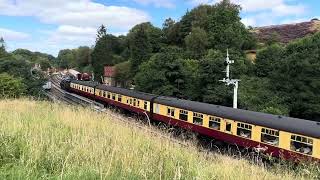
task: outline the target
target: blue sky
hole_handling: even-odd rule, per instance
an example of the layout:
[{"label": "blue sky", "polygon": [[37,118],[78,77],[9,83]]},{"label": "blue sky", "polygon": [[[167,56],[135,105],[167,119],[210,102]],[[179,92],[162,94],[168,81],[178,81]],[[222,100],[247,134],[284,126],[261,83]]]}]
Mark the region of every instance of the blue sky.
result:
[{"label": "blue sky", "polygon": [[[169,17],[178,20],[185,12],[200,4],[214,4],[220,0],[0,0],[0,36],[5,37],[7,49],[11,51],[17,48],[22,48],[49,53],[56,56],[60,49],[69,48],[75,48],[81,45],[93,46],[97,27],[102,24],[106,25],[109,33],[116,35],[126,34],[130,28],[139,23],[149,21],[156,26],[160,27],[165,19]],[[243,9],[241,13],[242,21],[245,25],[260,26],[307,21],[313,18],[320,18],[320,5],[319,0],[307,0],[303,1],[293,0],[230,0],[233,2],[241,5]]]}]

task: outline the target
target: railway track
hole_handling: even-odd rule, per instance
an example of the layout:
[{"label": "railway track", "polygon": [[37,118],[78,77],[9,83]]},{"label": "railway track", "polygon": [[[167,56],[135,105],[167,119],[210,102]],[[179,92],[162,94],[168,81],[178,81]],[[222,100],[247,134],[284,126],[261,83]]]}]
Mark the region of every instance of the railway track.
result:
[{"label": "railway track", "polygon": [[115,110],[105,108],[103,104],[99,103],[87,98],[65,91],[60,88],[60,82],[62,79],[62,77],[56,76],[52,76],[50,80],[52,83],[52,90],[46,95],[55,102],[61,102],[65,103],[69,105],[74,105],[78,106],[89,107],[94,110],[98,112],[104,113],[108,116],[115,120],[116,123],[120,123],[129,127],[133,126],[142,130],[154,136],[155,136],[170,140],[170,141],[185,147],[189,146],[193,142],[188,142],[181,140],[174,139],[171,135],[164,135],[164,132],[159,129],[159,128],[151,126],[151,122],[147,116],[148,121],[145,124],[146,121],[139,120],[137,121],[136,117],[129,116],[125,116],[119,113],[115,112]]}]

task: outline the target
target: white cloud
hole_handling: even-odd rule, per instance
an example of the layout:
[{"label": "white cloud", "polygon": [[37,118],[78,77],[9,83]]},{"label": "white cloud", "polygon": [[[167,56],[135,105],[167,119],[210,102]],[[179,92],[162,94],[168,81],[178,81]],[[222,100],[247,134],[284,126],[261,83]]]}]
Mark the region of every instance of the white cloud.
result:
[{"label": "white cloud", "polygon": [[[288,12],[292,13],[295,12],[299,13],[304,12],[305,8],[304,6],[300,4],[296,5],[290,5],[287,0],[270,0],[266,1],[262,0],[231,0],[232,3],[239,4],[243,9],[243,11],[248,12],[257,12],[267,10],[272,10],[277,13],[282,14],[280,13]],[[203,4],[212,4],[222,1],[220,0],[190,0],[194,5]],[[290,2],[295,1],[293,0],[289,0]]]},{"label": "white cloud", "polygon": [[[266,1],[262,0],[231,0],[233,3],[241,5],[244,15],[242,21],[245,25],[258,26],[265,25],[269,25],[279,23],[279,19],[286,18],[289,16],[293,16],[297,17],[304,14],[307,10],[307,7],[299,2],[298,4],[296,0],[270,0]],[[194,5],[203,4],[212,4],[222,1],[220,0],[190,0]]]},{"label": "white cloud", "polygon": [[157,7],[172,8],[176,7],[175,6],[174,0],[133,0],[136,2],[143,5],[153,5]]},{"label": "white cloud", "polygon": [[281,5],[273,7],[272,9],[272,13],[278,16],[296,15],[300,15],[305,13],[306,12],[306,8],[305,6],[300,4],[298,5],[289,5],[281,4]]},{"label": "white cloud", "polygon": [[[34,17],[41,22],[59,26],[54,30],[39,30],[40,33],[45,36],[39,40],[39,38],[35,38],[27,42],[11,42],[10,48],[12,50],[15,48],[29,48],[27,49],[42,51],[56,55],[59,49],[66,48],[75,48],[81,45],[86,45],[90,46],[94,44],[97,28],[102,24],[106,25],[108,32],[116,35],[125,34],[130,28],[139,23],[149,21],[151,19],[149,15],[143,11],[133,8],[121,6],[110,6],[94,2],[91,0],[0,0],[0,15],[13,16],[29,16]],[[16,32],[17,33],[5,31],[7,35],[5,35],[11,39],[22,39],[27,37],[27,34]],[[165,6],[169,7],[170,0],[166,1]],[[110,32],[111,29],[116,32]],[[155,0],[153,3],[158,4]]]},{"label": "white cloud", "polygon": [[37,18],[42,22],[51,24],[81,26],[92,27],[96,27],[99,25],[104,24],[108,27],[111,27],[121,29],[126,29],[130,28],[136,24],[151,20],[148,14],[144,12],[137,9],[125,7],[117,6],[108,6],[101,4],[93,2],[90,0],[67,0],[69,1],[61,0],[0,0],[0,15],[19,16],[33,16]]},{"label": "white cloud", "polygon": [[12,30],[4,28],[0,28],[0,37],[3,37],[5,40],[6,41],[24,40],[29,38],[30,36],[29,34],[25,33]]}]

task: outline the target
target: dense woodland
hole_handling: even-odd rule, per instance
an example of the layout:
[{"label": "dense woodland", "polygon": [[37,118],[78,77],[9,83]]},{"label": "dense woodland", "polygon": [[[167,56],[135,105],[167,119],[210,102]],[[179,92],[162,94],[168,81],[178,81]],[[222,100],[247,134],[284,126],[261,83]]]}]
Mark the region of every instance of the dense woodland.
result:
[{"label": "dense woodland", "polygon": [[[97,82],[102,75],[104,65],[114,65],[116,69],[116,80],[120,82],[131,82],[135,85],[135,89],[140,91],[227,106],[232,106],[232,88],[218,81],[224,78],[226,52],[228,48],[231,59],[235,61],[231,69],[231,77],[241,79],[239,93],[239,108],[320,121],[320,33],[286,44],[277,43],[276,38],[271,38],[264,42],[257,42],[255,36],[250,32],[250,28],[241,23],[240,13],[241,7],[225,0],[213,5],[201,5],[185,13],[178,22],[170,18],[165,20],[161,28],[153,26],[150,22],[141,23],[133,27],[126,36],[115,36],[108,33],[108,28],[102,25],[98,30],[94,47],[87,47],[83,46],[76,49],[66,49],[60,51],[57,59],[43,55],[39,55],[23,50],[16,50],[9,55],[13,62],[25,63],[37,61],[44,63],[49,61],[50,65],[65,68],[75,68],[84,72],[94,72]],[[257,49],[257,59],[253,62],[246,58],[245,50]],[[0,59],[0,72],[2,72],[7,62],[5,57]],[[1,76],[16,75],[15,70]],[[18,61],[22,57],[30,60],[24,61]],[[23,74],[18,77],[24,78]]]},{"label": "dense woodland", "polygon": [[[53,66],[56,58],[51,55],[46,54],[38,52],[32,52],[28,50],[22,49],[18,49],[12,52],[7,52],[5,46],[5,42],[2,37],[0,40],[0,98],[7,98],[25,96],[42,97],[42,86],[46,80],[45,74],[40,70],[42,69],[44,71]],[[37,69],[33,68],[35,64],[40,64],[41,69]]]}]

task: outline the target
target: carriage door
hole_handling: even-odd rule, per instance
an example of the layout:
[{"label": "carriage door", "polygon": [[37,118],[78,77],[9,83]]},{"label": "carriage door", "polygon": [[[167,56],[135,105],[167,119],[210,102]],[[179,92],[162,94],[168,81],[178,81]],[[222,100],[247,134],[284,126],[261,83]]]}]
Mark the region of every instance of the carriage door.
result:
[{"label": "carriage door", "polygon": [[232,121],[230,121],[226,120],[225,127],[225,132],[231,134],[232,134]]},{"label": "carriage door", "polygon": [[154,104],[154,113],[159,114],[160,114],[160,109],[159,104]]}]

